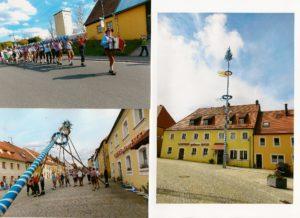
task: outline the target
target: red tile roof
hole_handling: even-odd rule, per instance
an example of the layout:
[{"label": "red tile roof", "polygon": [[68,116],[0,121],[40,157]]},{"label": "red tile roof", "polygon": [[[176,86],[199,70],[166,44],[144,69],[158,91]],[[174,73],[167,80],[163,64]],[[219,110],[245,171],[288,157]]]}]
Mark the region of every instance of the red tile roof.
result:
[{"label": "red tile roof", "polygon": [[165,129],[170,127],[174,125],[176,123],[172,117],[163,105],[160,105],[158,106],[157,115],[158,113],[157,118],[157,127]]},{"label": "red tile roof", "polygon": [[33,158],[21,148],[10,143],[5,141],[1,141],[3,142],[0,142],[0,150],[1,148],[0,154],[0,158],[19,161],[27,163],[29,162],[33,162]]},{"label": "red tile roof", "polygon": [[[288,115],[286,115],[285,110],[279,110],[275,111],[265,111],[260,113],[259,116],[257,124],[256,133],[257,134],[293,134],[294,132],[294,110],[288,110]],[[270,125],[268,127],[264,127],[263,124],[265,123]]]},{"label": "red tile roof", "polygon": [[[98,22],[100,17],[103,17],[102,9],[102,5],[101,3],[102,1],[98,0],[94,7],[85,23],[85,26],[87,26],[96,22]],[[103,0],[103,5],[104,16],[107,17],[111,16],[114,12],[118,5],[120,0]]]},{"label": "red tile roof", "polygon": [[[225,111],[224,113],[225,106],[221,107],[200,108],[174,125],[166,130],[191,130],[212,129],[223,129],[225,122]],[[244,128],[254,129],[256,124],[257,117],[260,110],[260,104],[250,104],[248,105],[242,105],[230,106],[229,109],[230,113],[229,117],[236,116],[237,120],[239,117],[244,117],[246,113],[249,119],[247,123],[243,124],[238,123],[234,123],[228,126],[231,129],[246,129]],[[203,121],[203,118],[210,118],[214,119],[213,124],[211,125],[204,125],[201,121],[200,124],[192,125],[191,126],[190,121],[199,118]]]}]

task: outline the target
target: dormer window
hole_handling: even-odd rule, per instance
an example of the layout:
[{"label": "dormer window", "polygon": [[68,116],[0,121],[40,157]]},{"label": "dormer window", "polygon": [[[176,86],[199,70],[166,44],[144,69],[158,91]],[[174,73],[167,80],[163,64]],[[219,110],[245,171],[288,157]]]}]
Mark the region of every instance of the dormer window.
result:
[{"label": "dormer window", "polygon": [[232,115],[229,119],[229,125],[236,124],[236,115]]},{"label": "dormer window", "polygon": [[203,120],[203,125],[212,125],[214,120],[214,117],[212,116],[206,116],[208,117],[204,117]]},{"label": "dormer window", "polygon": [[239,118],[239,124],[245,124],[245,119],[243,118]]},{"label": "dormer window", "polygon": [[263,122],[262,125],[262,127],[270,127],[270,123],[268,122]]},{"label": "dormer window", "polygon": [[246,112],[245,114],[240,114],[238,115],[239,119],[238,117],[239,124],[247,124],[251,121],[249,121],[249,116]]},{"label": "dormer window", "polygon": [[200,125],[201,121],[201,117],[196,117],[198,118],[194,118],[190,120],[190,125]]}]

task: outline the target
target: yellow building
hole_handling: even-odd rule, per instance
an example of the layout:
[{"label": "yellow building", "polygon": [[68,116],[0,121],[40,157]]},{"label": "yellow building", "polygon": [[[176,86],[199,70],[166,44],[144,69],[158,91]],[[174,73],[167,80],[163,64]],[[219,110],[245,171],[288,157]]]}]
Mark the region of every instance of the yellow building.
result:
[{"label": "yellow building", "polygon": [[98,153],[98,157],[99,169],[100,176],[104,176],[104,172],[106,168],[109,176],[109,177],[111,176],[110,165],[109,156],[108,147],[107,138],[105,138],[101,143],[99,147]]},{"label": "yellow building", "polygon": [[[222,164],[223,162],[224,146],[224,128],[225,118],[224,107],[214,107],[210,108],[200,108],[168,129],[164,132],[161,157],[173,159],[180,159],[199,162]],[[230,106],[230,122],[229,129],[227,133],[227,164],[232,166],[247,167],[253,167],[253,148],[254,130],[258,114],[260,110],[260,106],[258,101],[254,104],[246,105]]]},{"label": "yellow building", "polygon": [[[123,39],[127,40],[140,39],[142,35],[150,35],[151,29],[151,10],[150,0],[103,0],[103,10],[102,7],[102,1],[98,1],[95,5],[85,24],[86,28],[87,34],[88,39],[98,39],[98,40],[102,38],[106,28],[113,28],[115,31],[115,35],[121,36]],[[100,24],[100,18],[104,16],[104,20],[105,28],[102,28]]]},{"label": "yellow building", "polygon": [[159,105],[157,111],[157,157],[160,157],[161,153],[161,149],[162,145],[163,136],[165,129],[166,129],[172,126],[176,123],[172,117],[163,105]]},{"label": "yellow building", "polygon": [[261,112],[259,116],[257,128],[256,133],[254,139],[254,163],[256,168],[275,169],[277,164],[280,162],[286,163],[290,165],[293,171],[294,147],[294,111],[288,109],[286,104],[285,110],[269,111]]},{"label": "yellow building", "polygon": [[89,167],[87,168],[92,168],[93,166],[93,154],[88,160],[87,166]]},{"label": "yellow building", "polygon": [[107,138],[107,142],[109,147],[109,156],[111,172],[111,177],[118,181],[122,181],[123,183],[131,185],[142,191],[142,186],[147,186],[148,181],[149,161],[149,114],[149,110],[145,109],[123,109],[119,114]]}]

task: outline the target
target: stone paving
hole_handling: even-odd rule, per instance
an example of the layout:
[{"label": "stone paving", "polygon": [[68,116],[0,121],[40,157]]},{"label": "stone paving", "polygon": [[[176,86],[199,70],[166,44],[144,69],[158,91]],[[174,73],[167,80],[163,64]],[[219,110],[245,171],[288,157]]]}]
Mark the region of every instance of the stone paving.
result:
[{"label": "stone paving", "polygon": [[[57,188],[55,191],[50,188],[50,181],[47,181],[46,195],[38,197],[28,196],[26,194],[26,189],[25,187],[5,215],[7,217],[80,217],[123,217],[142,218],[148,216],[148,201],[142,197],[122,189],[118,184],[112,182],[110,183],[111,187],[105,189],[102,184],[100,189],[92,192],[92,187],[85,182],[84,186],[80,187]],[[0,196],[4,193],[0,192]]]},{"label": "stone paving", "polygon": [[267,186],[267,176],[274,172],[269,170],[229,167],[227,169],[223,169],[221,165],[216,165],[176,160],[158,159],[157,168],[157,203],[282,203],[293,202],[293,179],[288,179],[288,190],[278,189]]}]

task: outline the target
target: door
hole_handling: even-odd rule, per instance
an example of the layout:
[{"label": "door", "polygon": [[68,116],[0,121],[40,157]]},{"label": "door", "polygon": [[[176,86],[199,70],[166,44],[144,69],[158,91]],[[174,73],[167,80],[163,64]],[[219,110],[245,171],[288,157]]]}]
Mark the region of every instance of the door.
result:
[{"label": "door", "polygon": [[180,148],[179,153],[179,157],[178,158],[179,160],[183,160],[184,156],[184,149],[182,148]]},{"label": "door", "polygon": [[263,168],[262,167],[262,155],[260,154],[256,154],[256,167],[259,169]]},{"label": "door", "polygon": [[118,162],[118,166],[119,176],[122,181],[122,173],[121,162]]},{"label": "door", "polygon": [[217,157],[217,164],[223,164],[223,157],[224,151],[222,150],[218,150]]}]

